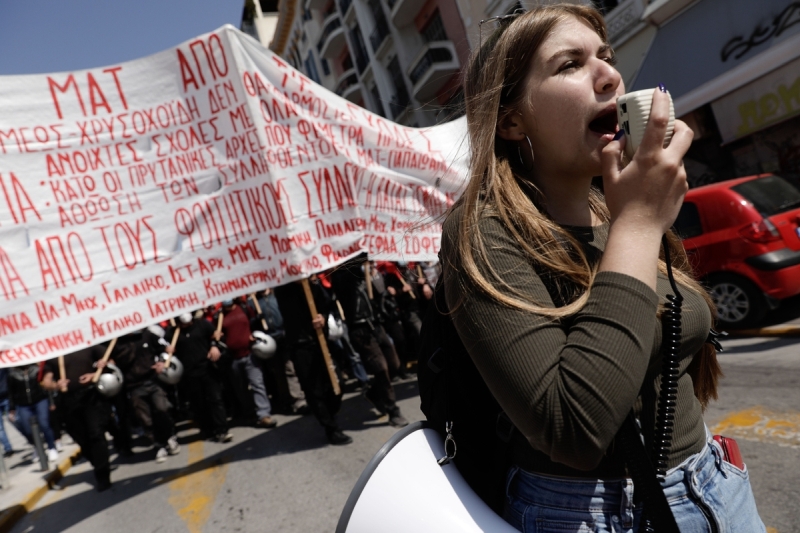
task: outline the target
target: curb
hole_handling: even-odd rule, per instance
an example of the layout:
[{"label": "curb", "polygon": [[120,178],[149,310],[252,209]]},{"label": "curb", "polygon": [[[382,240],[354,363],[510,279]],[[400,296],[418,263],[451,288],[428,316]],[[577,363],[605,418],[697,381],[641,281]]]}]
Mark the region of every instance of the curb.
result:
[{"label": "curb", "polygon": [[762,328],[750,329],[732,330],[726,331],[733,337],[800,337],[800,325],[789,325],[787,326],[774,326]]},{"label": "curb", "polygon": [[42,480],[42,484],[24,497],[23,501],[8,508],[0,513],[0,533],[6,533],[11,530],[16,523],[20,519],[33,509],[40,499],[61,480],[66,473],[78,460],[80,456],[80,448],[60,462],[57,467],[45,475]]}]

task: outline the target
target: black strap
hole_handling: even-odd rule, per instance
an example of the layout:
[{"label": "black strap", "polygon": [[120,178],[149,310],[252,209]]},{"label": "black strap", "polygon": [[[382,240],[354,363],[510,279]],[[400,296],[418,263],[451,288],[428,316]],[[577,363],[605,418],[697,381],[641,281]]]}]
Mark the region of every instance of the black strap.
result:
[{"label": "black strap", "polygon": [[634,487],[637,492],[636,498],[641,500],[644,505],[640,529],[641,533],[680,533],[679,529],[660,484],[656,476],[656,472],[642,440],[633,412],[631,412],[626,418],[618,434],[625,450],[629,472],[634,482]]}]

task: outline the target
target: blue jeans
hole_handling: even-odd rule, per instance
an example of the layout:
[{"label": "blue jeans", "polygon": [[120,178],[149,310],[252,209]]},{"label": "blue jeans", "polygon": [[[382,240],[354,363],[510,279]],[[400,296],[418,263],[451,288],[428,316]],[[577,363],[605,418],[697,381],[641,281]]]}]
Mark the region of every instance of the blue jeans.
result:
[{"label": "blue jeans", "polygon": [[55,448],[54,438],[49,421],[49,400],[46,398],[30,406],[24,406],[20,405],[16,406],[18,424],[17,426],[29,442],[29,443],[34,444],[31,423],[31,418],[36,417],[39,427],[44,436],[49,449]]},{"label": "blue jeans", "polygon": [[9,452],[13,450],[13,448],[5,432],[3,417],[4,415],[7,416],[9,408],[9,399],[5,399],[0,401],[0,443],[3,447],[5,452]]},{"label": "blue jeans", "polygon": [[249,385],[252,394],[256,409],[256,414],[259,419],[271,416],[271,405],[267,392],[261,367],[255,363],[253,354],[248,354],[246,357],[232,361],[232,370],[236,381],[234,385],[235,389],[234,392],[240,399],[242,409],[249,405],[244,396],[247,386],[244,382],[246,380]]},{"label": "blue jeans", "polygon": [[[595,480],[577,480],[533,474],[512,466],[508,476],[504,517],[513,526],[524,533],[593,532],[633,533],[638,531],[641,509],[633,505],[633,482],[629,479]],[[712,531],[708,519],[715,521],[718,533],[762,533],[766,531],[757,511],[746,468],[742,471],[721,459],[721,453],[715,444],[707,443],[701,452],[690,457],[680,465],[669,471],[663,484],[665,493],[681,533],[704,533]]]}]

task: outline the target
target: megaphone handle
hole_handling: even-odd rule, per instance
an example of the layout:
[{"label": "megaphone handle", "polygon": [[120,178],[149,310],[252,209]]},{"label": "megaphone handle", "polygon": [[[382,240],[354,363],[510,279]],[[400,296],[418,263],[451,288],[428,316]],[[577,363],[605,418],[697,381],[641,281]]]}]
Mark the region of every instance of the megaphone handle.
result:
[{"label": "megaphone handle", "polygon": [[[262,311],[255,294],[251,294],[250,297],[254,304],[257,313],[260,315],[262,314]],[[262,326],[265,332],[268,331],[268,326],[266,321],[262,316],[261,320]]]},{"label": "megaphone handle", "polygon": [[[107,362],[116,344],[117,339],[115,336],[111,341],[105,352],[103,358],[100,360],[104,363]],[[98,367],[92,379],[92,383],[97,383],[103,370],[102,367]]]},{"label": "megaphone handle", "polygon": [[[58,360],[59,372],[59,380],[61,380],[65,379],[66,375],[65,367],[64,356],[59,356]],[[60,392],[67,392],[67,388],[66,386],[62,386],[60,390],[62,391]]]},{"label": "megaphone handle", "polygon": [[[339,382],[335,372],[332,360],[325,337],[322,330],[316,330],[318,340],[328,372],[334,392],[337,396],[341,394]],[[313,297],[308,279],[304,277],[301,281],[307,301],[312,319],[315,319],[318,313]]]},{"label": "megaphone handle", "polygon": [[[171,341],[170,346],[173,350],[173,353],[176,345],[179,337],[180,329],[176,327]],[[168,367],[172,356],[172,353],[168,353],[166,358],[164,362],[166,367]],[[171,320],[172,325],[174,326],[174,320]]]}]

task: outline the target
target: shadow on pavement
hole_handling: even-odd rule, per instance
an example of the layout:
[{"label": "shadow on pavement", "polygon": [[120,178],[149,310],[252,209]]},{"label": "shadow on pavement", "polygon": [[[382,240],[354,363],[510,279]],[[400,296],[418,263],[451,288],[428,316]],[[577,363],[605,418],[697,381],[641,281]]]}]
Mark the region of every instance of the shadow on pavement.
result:
[{"label": "shadow on pavement", "polygon": [[723,356],[731,354],[744,353],[761,352],[796,344],[798,342],[796,338],[785,338],[781,337],[773,338],[765,338],[759,342],[751,344],[745,344],[733,346],[723,342],[724,351],[719,355]]},{"label": "shadow on pavement", "polygon": [[782,324],[800,319],[800,295],[794,297],[781,301],[781,302],[778,308],[768,313],[759,325],[762,327],[768,327]]},{"label": "shadow on pavement", "polygon": [[[275,428],[224,448],[199,461],[183,467],[162,470],[132,477],[115,480],[112,471],[112,489],[98,494],[93,488],[94,480],[92,471],[68,473],[60,483],[61,488],[85,483],[93,487],[78,494],[54,501],[30,513],[23,524],[40,531],[63,531],[96,514],[107,510],[143,493],[190,475],[225,464],[244,461],[253,461],[273,456],[290,454],[328,446],[324,431],[313,415],[306,415],[286,422]],[[389,425],[377,418],[369,403],[359,394],[344,400],[337,418],[343,430],[349,432],[365,430],[380,424]],[[418,385],[415,379],[394,384],[397,400],[408,399],[418,394]],[[118,457],[112,464],[133,464],[152,461],[156,452],[147,450],[126,458]],[[188,453],[183,449],[181,455]]]}]

